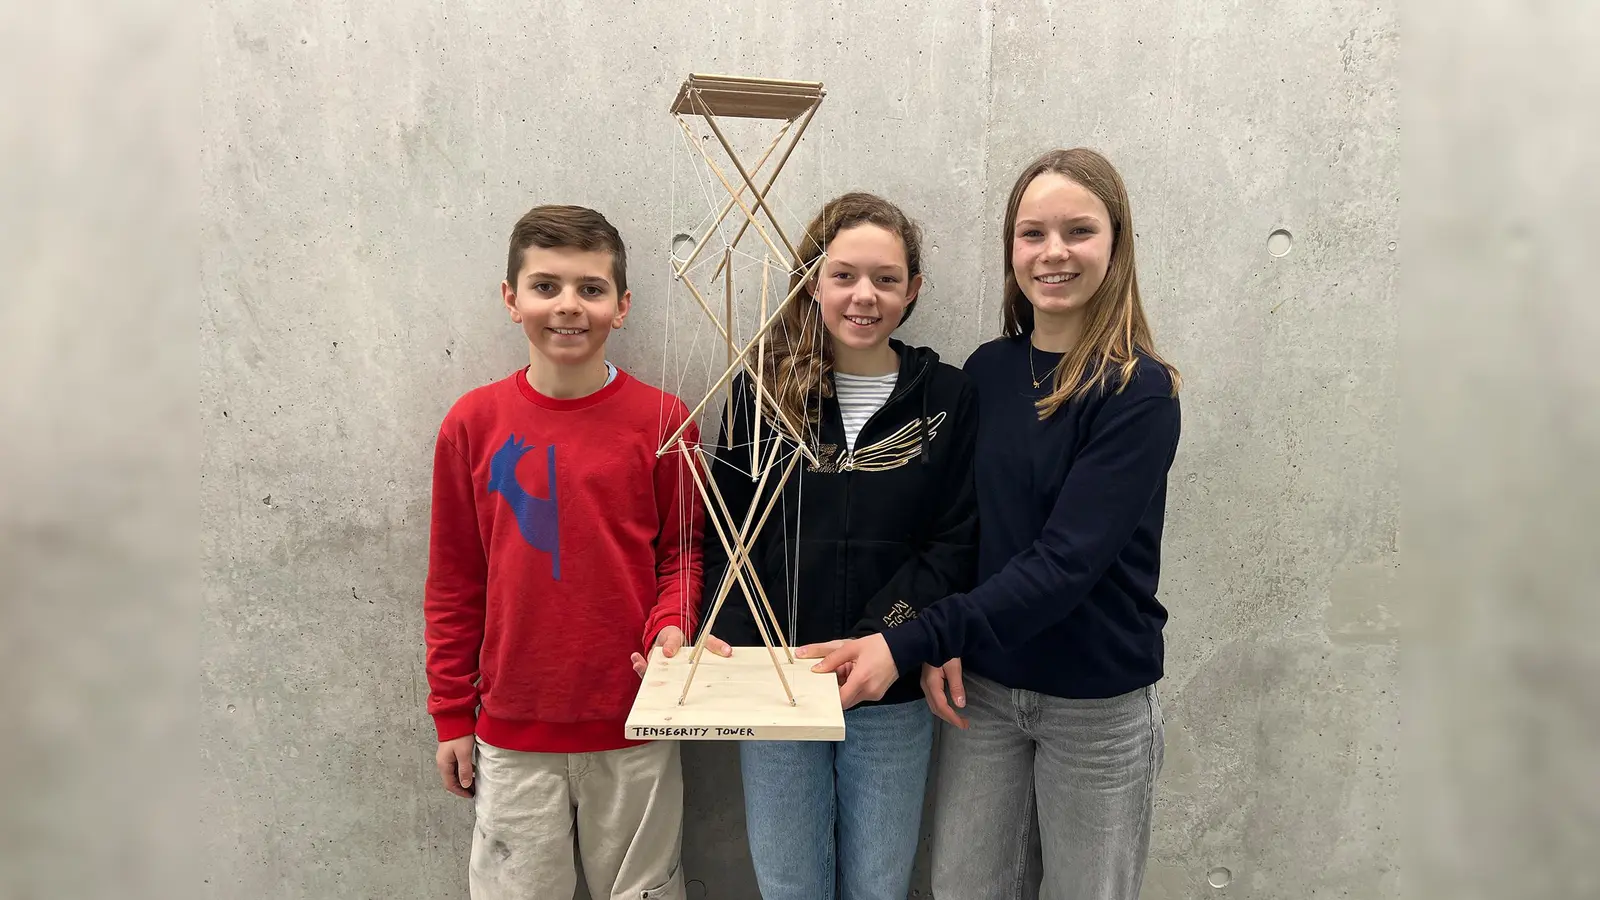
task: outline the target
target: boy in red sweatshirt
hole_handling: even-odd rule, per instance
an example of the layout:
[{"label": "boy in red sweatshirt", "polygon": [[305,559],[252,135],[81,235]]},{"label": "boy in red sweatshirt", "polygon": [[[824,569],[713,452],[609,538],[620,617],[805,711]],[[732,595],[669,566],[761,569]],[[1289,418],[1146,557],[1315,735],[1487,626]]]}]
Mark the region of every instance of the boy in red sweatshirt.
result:
[{"label": "boy in red sweatshirt", "polygon": [[[572,855],[573,830],[592,897],[682,898],[681,848],[682,778],[677,743],[625,740],[624,721],[640,684],[631,659],[658,644],[670,655],[684,646],[701,588],[700,547],[704,517],[682,453],[656,454],[660,445],[689,415],[683,402],[620,371],[604,358],[606,340],[629,312],[625,249],[619,234],[599,213],[578,206],[540,206],[525,214],[512,231],[503,302],[528,339],[530,366],[461,397],[442,422],[435,450],[430,556],[424,601],[428,703],[439,738],[437,762],[446,789],[474,800],[476,822],[468,871],[474,899],[571,897],[577,884]],[[685,440],[699,440],[692,423]]]}]

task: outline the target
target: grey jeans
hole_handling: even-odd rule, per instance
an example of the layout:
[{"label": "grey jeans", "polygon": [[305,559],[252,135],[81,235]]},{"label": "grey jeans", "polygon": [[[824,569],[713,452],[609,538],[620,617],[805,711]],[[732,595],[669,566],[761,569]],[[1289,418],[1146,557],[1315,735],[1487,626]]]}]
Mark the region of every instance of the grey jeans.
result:
[{"label": "grey jeans", "polygon": [[1149,845],[1153,788],[1163,762],[1164,723],[1155,686],[1107,699],[1068,700],[1005,687],[969,673],[965,677],[967,730],[941,723],[932,852],[934,897],[944,900],[1138,900]]}]

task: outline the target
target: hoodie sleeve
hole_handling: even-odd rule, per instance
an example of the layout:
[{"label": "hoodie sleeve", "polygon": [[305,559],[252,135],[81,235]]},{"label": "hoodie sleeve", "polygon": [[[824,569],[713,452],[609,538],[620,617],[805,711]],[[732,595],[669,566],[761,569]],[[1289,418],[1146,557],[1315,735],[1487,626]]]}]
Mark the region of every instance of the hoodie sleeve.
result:
[{"label": "hoodie sleeve", "polygon": [[978,510],[973,471],[977,431],[977,407],[975,393],[965,373],[960,373],[960,390],[950,417],[951,448],[940,470],[929,479],[941,492],[942,502],[935,507],[923,537],[915,552],[868,602],[848,637],[861,637],[888,630],[917,618],[923,609],[946,596],[969,589],[975,581],[978,531]]}]

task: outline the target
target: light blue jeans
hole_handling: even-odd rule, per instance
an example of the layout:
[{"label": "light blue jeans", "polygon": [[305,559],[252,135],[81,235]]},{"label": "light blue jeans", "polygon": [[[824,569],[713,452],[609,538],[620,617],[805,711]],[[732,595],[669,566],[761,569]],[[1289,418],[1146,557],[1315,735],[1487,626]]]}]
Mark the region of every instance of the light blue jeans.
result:
[{"label": "light blue jeans", "polygon": [[918,843],[935,720],[924,702],[920,701],[845,711],[846,737],[842,742],[744,742],[740,748],[748,840],[762,900],[906,900]]},{"label": "light blue jeans", "polygon": [[941,724],[932,849],[932,894],[941,900],[1138,900],[1149,846],[1153,789],[1163,762],[1164,723],[1155,686],[1106,699],[1070,700],[1011,689],[967,672],[964,676],[968,730]]}]

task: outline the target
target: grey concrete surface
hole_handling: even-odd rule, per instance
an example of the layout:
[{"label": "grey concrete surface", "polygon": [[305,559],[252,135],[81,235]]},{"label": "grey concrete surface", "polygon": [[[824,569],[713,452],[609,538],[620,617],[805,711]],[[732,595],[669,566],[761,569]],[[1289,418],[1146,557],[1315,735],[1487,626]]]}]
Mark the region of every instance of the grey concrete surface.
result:
[{"label": "grey concrete surface", "polygon": [[[872,189],[902,204],[927,230],[929,289],[905,335],[957,361],[998,331],[999,215],[1016,168],[1050,146],[1095,145],[1120,165],[1133,196],[1143,290],[1161,348],[1186,376],[1185,435],[1171,490],[1163,595],[1170,608],[1167,767],[1161,780],[1146,898],[1398,897],[1396,622],[1396,301],[1399,139],[1396,10],[1373,2],[1272,4],[988,2],[844,5],[420,4],[207,5],[202,28],[202,473],[201,864],[207,897],[463,897],[471,811],[436,785],[422,669],[420,593],[426,558],[428,467],[436,424],[453,398],[520,365],[526,349],[498,306],[506,232],[527,206],[550,200],[594,205],[613,217],[630,243],[636,309],[611,356],[640,375],[693,393],[710,363],[686,349],[686,299],[665,277],[670,237],[706,211],[667,104],[690,71],[824,80],[829,96],[783,179],[784,214],[803,221],[821,200],[846,189]],[[754,898],[731,746],[690,746],[686,861],[693,898]],[[1288,256],[1267,253],[1269,232],[1291,232]],[[928,896],[924,858],[914,895]]]}]

